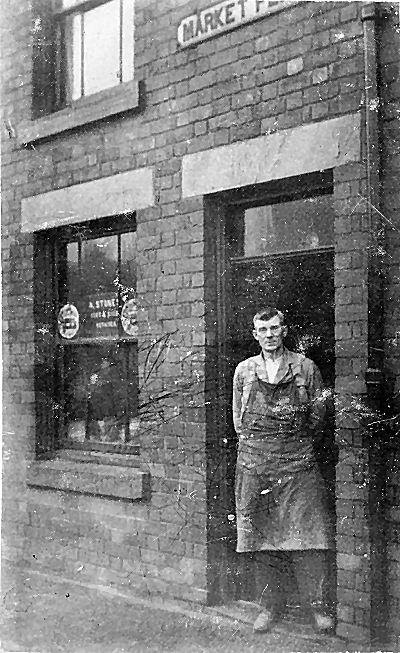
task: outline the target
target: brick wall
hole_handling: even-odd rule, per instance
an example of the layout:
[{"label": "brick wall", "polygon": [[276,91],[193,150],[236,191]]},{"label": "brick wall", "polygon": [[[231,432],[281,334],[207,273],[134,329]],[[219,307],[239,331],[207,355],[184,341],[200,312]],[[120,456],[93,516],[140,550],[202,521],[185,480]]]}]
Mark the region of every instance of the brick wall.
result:
[{"label": "brick wall", "polygon": [[4,3],[4,14],[10,21],[4,20],[2,26],[3,58],[3,111],[8,130],[2,125],[2,264],[4,294],[3,299],[3,350],[4,388],[3,409],[4,413],[3,462],[3,516],[4,530],[8,535],[3,551],[5,559],[9,556],[18,561],[24,544],[24,534],[28,523],[25,476],[27,462],[33,457],[35,445],[35,424],[33,386],[33,358],[34,354],[32,296],[33,282],[32,258],[33,254],[32,237],[20,235],[20,204],[21,190],[27,182],[26,152],[15,146],[14,130],[21,115],[28,105],[30,77],[30,52],[29,33],[26,17],[26,9],[16,3]]},{"label": "brick wall", "polygon": [[365,448],[360,421],[360,409],[366,397],[365,374],[367,366],[368,344],[368,312],[366,291],[368,268],[368,234],[365,216],[365,204],[359,200],[366,194],[363,165],[356,164],[340,168],[335,172],[334,189],[336,220],[335,292],[336,296],[335,324],[336,348],[336,412],[337,442],[339,446],[339,462],[336,468],[337,495],[337,592],[338,634],[357,641],[368,640],[370,614],[369,551],[368,498],[368,452]]},{"label": "brick wall", "polygon": [[[146,102],[143,111],[90,126],[25,149],[4,133],[3,160],[3,246],[7,428],[5,439],[5,530],[8,534],[6,555],[65,575],[84,576],[100,583],[130,584],[135,588],[206,600],[207,491],[209,480],[206,452],[211,426],[206,424],[204,375],[205,367],[204,267],[203,198],[181,199],[181,159],[186,154],[357,111],[363,102],[363,59],[361,3],[303,2],[191,48],[178,50],[175,31],[181,19],[208,2],[138,0],[136,15],[136,66],[138,78],[145,80]],[[180,377],[194,379],[191,391],[179,394],[165,409],[168,417],[165,427],[143,430],[141,462],[152,473],[152,499],[146,506],[25,489],[26,465],[33,457],[35,432],[33,384],[32,236],[20,234],[20,203],[22,198],[145,166],[154,167],[156,206],[137,212],[140,273],[138,284],[141,344],[166,332],[171,333],[171,351],[153,382],[155,388],[170,387]],[[367,456],[349,406],[365,394],[366,346],[366,228],[360,195],[365,193],[364,165],[352,164],[335,170],[337,391],[341,401],[337,440],[342,444],[338,472],[338,592],[340,633],[361,640],[368,638],[368,516],[365,510],[367,491],[365,481]],[[30,116],[30,20],[28,7],[14,0],[7,2],[4,13],[4,84],[11,131]],[[394,120],[384,128],[395,130]]]},{"label": "brick wall", "polygon": [[[399,397],[400,360],[399,351],[399,309],[400,291],[398,269],[400,250],[400,196],[398,188],[400,169],[400,130],[398,118],[398,110],[400,103],[399,71],[400,59],[400,20],[398,6],[388,3],[380,29],[382,122],[381,126],[383,179],[381,190],[382,211],[386,234],[387,267],[386,276],[386,308],[385,339],[387,374],[390,385],[394,390],[394,396],[391,402],[394,415],[398,415],[400,406]],[[398,442],[398,418],[393,429],[388,430],[388,522],[387,526],[388,538],[388,607],[390,644],[395,648],[400,646],[400,490],[400,452]]]}]

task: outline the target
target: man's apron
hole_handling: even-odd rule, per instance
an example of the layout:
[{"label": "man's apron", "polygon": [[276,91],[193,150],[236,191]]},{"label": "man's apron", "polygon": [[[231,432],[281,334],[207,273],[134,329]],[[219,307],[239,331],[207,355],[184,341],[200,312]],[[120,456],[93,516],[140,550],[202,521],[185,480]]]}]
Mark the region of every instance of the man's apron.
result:
[{"label": "man's apron", "polygon": [[292,373],[277,384],[270,384],[256,377],[251,386],[248,404],[243,419],[236,471],[237,551],[328,549],[334,547],[334,527],[326,508],[326,490],[314,456],[312,435],[307,430],[307,417],[308,399],[305,388]]}]

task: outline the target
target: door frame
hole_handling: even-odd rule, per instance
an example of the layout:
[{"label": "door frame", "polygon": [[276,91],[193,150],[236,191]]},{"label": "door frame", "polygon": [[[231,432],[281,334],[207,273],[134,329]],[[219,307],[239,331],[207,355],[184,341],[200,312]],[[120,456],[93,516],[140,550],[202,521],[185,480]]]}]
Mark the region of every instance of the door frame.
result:
[{"label": "door frame", "polygon": [[205,360],[206,440],[208,534],[207,541],[207,595],[209,604],[225,603],[235,598],[234,570],[231,563],[234,555],[229,555],[228,549],[234,538],[232,526],[237,527],[230,519],[232,508],[231,486],[227,483],[227,475],[231,472],[228,459],[232,454],[226,437],[227,423],[231,415],[231,388],[227,385],[231,376],[228,355],[228,337],[227,321],[230,317],[227,307],[231,274],[229,257],[227,253],[226,212],[231,205],[244,205],[248,207],[263,204],[282,202],[314,196],[318,192],[322,194],[334,192],[333,169],[317,173],[312,173],[281,180],[229,190],[204,197],[204,229],[205,323],[206,335]]}]

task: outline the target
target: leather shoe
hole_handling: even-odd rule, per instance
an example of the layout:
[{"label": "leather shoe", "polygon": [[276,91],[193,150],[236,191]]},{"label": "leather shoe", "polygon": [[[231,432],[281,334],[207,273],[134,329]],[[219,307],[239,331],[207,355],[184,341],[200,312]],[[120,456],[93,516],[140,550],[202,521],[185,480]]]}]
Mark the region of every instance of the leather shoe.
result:
[{"label": "leather shoe", "polygon": [[269,610],[263,610],[258,616],[254,623],[253,628],[254,632],[260,633],[269,631],[276,617],[275,613]]},{"label": "leather shoe", "polygon": [[313,622],[315,631],[320,634],[326,634],[331,632],[334,628],[334,619],[329,615],[323,612],[319,611],[313,611]]}]

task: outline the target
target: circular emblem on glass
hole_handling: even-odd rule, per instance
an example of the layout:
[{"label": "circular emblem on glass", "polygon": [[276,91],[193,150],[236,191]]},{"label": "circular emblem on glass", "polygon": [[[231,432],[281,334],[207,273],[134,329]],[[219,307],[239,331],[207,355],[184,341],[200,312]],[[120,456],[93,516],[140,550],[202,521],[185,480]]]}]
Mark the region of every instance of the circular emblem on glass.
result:
[{"label": "circular emblem on glass", "polygon": [[79,314],[77,309],[74,305],[70,304],[65,304],[60,310],[58,316],[58,330],[60,334],[63,338],[70,339],[75,336],[79,329]]},{"label": "circular emblem on glass", "polygon": [[137,321],[137,310],[136,301],[133,299],[128,299],[124,304],[122,308],[120,317],[122,326],[124,332],[131,336],[136,336],[138,332]]}]

